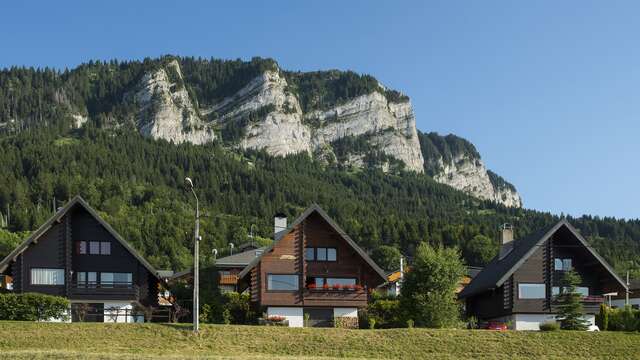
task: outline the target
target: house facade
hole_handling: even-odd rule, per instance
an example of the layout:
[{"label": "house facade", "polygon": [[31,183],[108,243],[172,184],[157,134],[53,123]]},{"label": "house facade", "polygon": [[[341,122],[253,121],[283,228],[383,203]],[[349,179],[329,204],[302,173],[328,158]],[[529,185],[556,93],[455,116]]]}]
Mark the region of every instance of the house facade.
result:
[{"label": "house facade", "polygon": [[352,239],[316,204],[309,208],[288,227],[282,217],[277,217],[275,223],[276,231],[274,243],[257,256],[238,274],[240,290],[249,289],[251,296],[251,301],[258,307],[264,310],[268,316],[281,316],[286,318],[292,327],[313,326],[333,326],[337,320],[340,326],[351,327],[358,327],[358,310],[366,306],[370,291],[386,282],[386,275]]},{"label": "house facade", "polygon": [[154,268],[146,261],[110,226],[81,197],[77,196],[62,208],[4,259],[0,263],[0,273],[6,279],[11,279],[11,283],[5,284],[4,288],[16,293],[32,292],[65,297],[71,301],[71,321],[118,322],[133,322],[145,320],[135,310],[136,305],[147,306],[157,306],[160,281]]},{"label": "house facade", "polygon": [[564,219],[552,226],[526,238],[518,240],[513,240],[513,229],[505,226],[500,253],[460,292],[459,297],[464,300],[467,314],[477,317],[481,321],[499,321],[509,323],[514,330],[539,330],[540,323],[556,321],[558,307],[558,297],[560,293],[564,274],[572,269],[582,278],[582,282],[576,290],[582,294],[582,302],[585,319],[593,324],[600,305],[604,300],[604,294],[615,292],[625,293],[627,285],[596,252],[570,223]]}]

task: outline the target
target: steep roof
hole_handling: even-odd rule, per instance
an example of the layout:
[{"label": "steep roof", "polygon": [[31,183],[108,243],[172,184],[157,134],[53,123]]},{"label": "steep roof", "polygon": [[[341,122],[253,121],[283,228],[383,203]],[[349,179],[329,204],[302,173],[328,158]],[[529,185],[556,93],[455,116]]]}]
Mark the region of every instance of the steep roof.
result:
[{"label": "steep roof", "polygon": [[158,277],[157,271],[132,247],[105,221],[98,214],[81,196],[77,195],[62,208],[59,210],[15,249],[0,262],[0,272],[2,272],[7,268],[11,261],[27,249],[30,244],[35,242],[57,222],[58,222],[72,209],[76,206],[81,206],[94,218],[132,255],[150,272],[156,277]]},{"label": "steep roof", "polygon": [[263,253],[259,256],[254,258],[239,274],[240,278],[244,277],[250,270],[258,264],[264,254],[272,250],[283,237],[290,233],[293,229],[304,221],[308,217],[315,212],[325,220],[333,230],[337,232],[348,245],[354,249],[367,264],[371,266],[376,273],[386,282],[387,280],[387,275],[367,254],[367,253],[358,246],[334,220],[330,218],[328,214],[317,204],[314,204],[309,207],[285,230],[278,232],[274,237],[274,243],[265,249]]},{"label": "steep roof", "polygon": [[566,227],[603,267],[626,289],[627,287],[625,283],[602,257],[594,251],[584,238],[566,219],[562,219],[557,223],[549,227],[517,241],[514,245],[514,249],[502,259],[498,255],[474,277],[470,284],[466,286],[459,296],[463,298],[497,288],[501,286],[536,250],[540,246],[562,227]]}]

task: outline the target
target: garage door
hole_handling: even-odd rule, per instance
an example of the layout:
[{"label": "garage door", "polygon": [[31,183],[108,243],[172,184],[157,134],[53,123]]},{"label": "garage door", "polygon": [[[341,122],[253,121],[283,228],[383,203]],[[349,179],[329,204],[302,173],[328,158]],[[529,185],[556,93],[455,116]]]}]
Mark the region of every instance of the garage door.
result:
[{"label": "garage door", "polygon": [[304,308],[304,313],[305,319],[308,319],[306,326],[315,327],[333,327],[334,318],[334,312],[332,308]]}]

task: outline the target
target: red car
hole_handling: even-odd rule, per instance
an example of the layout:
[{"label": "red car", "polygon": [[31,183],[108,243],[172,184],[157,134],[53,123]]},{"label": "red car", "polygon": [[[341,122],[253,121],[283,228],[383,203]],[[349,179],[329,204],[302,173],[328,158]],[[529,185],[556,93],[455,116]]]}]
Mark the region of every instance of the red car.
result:
[{"label": "red car", "polygon": [[498,322],[493,321],[486,323],[482,328],[487,330],[502,331],[507,331],[508,329],[507,324],[502,322]]}]

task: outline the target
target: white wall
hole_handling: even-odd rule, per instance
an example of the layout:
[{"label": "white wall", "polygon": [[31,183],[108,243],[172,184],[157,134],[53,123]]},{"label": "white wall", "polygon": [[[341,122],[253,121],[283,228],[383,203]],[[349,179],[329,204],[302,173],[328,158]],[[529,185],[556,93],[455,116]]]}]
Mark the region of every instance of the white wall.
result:
[{"label": "white wall", "polygon": [[[536,331],[540,330],[539,325],[548,322],[556,322],[556,314],[514,314],[513,317],[513,325],[515,330],[532,330]],[[583,318],[587,321],[589,325],[595,325],[595,315],[584,315]]]},{"label": "white wall", "polygon": [[132,312],[133,308],[133,304],[126,302],[104,302],[104,323],[125,323],[144,322],[144,316],[133,316]]},{"label": "white wall", "polygon": [[304,327],[303,307],[267,307],[267,316],[284,316],[289,322],[289,327]]},{"label": "white wall", "polygon": [[358,309],[356,308],[334,308],[334,317],[358,317]]}]

